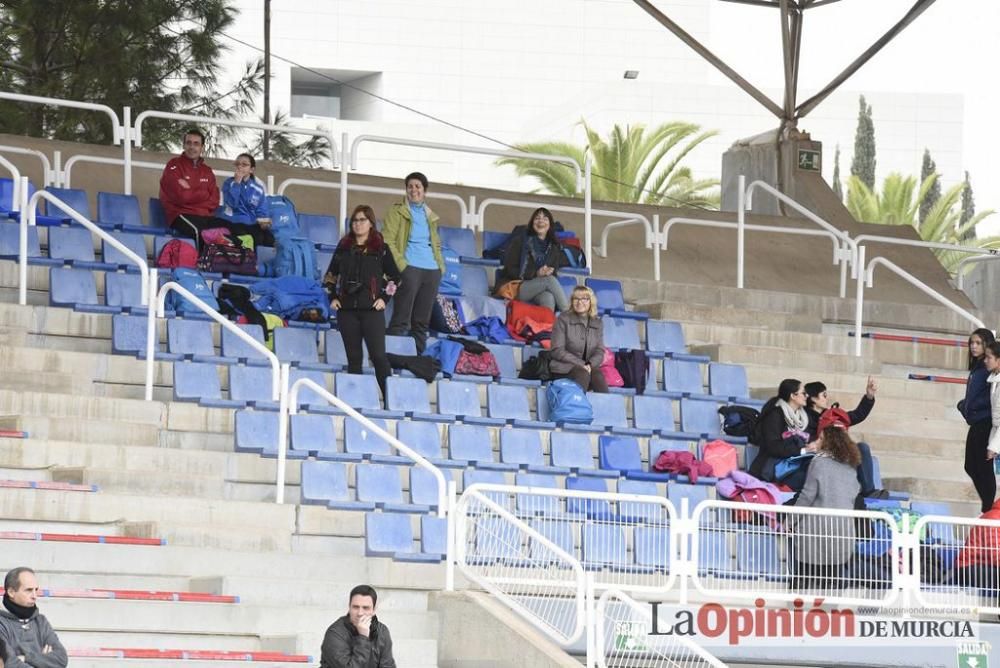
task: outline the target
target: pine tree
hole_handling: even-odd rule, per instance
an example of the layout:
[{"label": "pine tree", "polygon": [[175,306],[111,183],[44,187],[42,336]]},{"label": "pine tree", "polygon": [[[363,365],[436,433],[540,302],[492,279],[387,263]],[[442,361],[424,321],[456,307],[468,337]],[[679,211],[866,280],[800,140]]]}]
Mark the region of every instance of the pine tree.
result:
[{"label": "pine tree", "polygon": [[[933,182],[934,183],[921,203],[919,211],[919,222],[922,224],[933,207],[941,197],[940,177]],[[937,172],[936,165],[931,156],[929,149],[925,148],[923,156],[920,179],[921,184],[928,177]]]},{"label": "pine tree", "polygon": [[833,180],[832,189],[839,201],[843,202],[844,198],[840,175],[840,148],[838,143],[835,150]]},{"label": "pine tree", "polygon": [[[963,186],[961,201],[961,216],[959,222],[960,227],[964,225],[975,217],[975,205],[973,192],[968,171],[966,171]],[[963,233],[962,237],[962,241],[968,241],[976,238],[976,233],[974,228],[970,228]]]},{"label": "pine tree", "polygon": [[857,177],[870,189],[874,188],[875,181],[876,159],[875,133],[872,117],[872,106],[867,104],[862,94],[859,98],[859,112],[854,147],[854,153],[851,166],[851,174]]}]

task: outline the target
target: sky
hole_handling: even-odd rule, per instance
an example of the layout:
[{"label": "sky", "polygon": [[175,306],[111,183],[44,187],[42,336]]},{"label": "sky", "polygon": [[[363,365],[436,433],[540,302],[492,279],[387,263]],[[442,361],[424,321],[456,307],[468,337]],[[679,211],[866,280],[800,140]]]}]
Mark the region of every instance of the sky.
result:
[{"label": "sky", "polygon": [[[998,143],[996,124],[1000,100],[996,69],[1000,63],[1000,0],[938,0],[851,78],[844,87],[860,90],[961,94],[964,98],[963,149],[964,169],[970,172],[978,212],[987,208],[1000,209],[1000,163],[996,158]],[[805,12],[799,99],[805,100],[827,83],[909,10],[916,0],[844,0]],[[713,0],[712,5],[712,35],[710,48],[728,62],[738,63],[737,71],[756,86],[779,87],[783,84],[778,10]],[[983,222],[979,235],[1000,233],[1000,213]],[[962,175],[944,175],[945,185],[959,181]],[[728,81],[720,73],[718,83]]]}]

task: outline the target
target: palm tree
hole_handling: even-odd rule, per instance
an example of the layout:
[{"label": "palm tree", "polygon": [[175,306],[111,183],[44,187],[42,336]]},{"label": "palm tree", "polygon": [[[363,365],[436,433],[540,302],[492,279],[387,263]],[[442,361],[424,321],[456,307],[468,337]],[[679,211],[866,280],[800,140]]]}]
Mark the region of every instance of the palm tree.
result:
[{"label": "palm tree", "polygon": [[[715,179],[695,179],[689,167],[680,165],[681,160],[706,139],[716,135],[718,131],[704,131],[696,124],[681,122],[664,123],[649,131],[641,124],[623,127],[615,124],[606,140],[581,120],[587,136],[587,144],[581,147],[565,142],[542,142],[518,144],[515,149],[526,152],[569,156],[582,165],[588,152],[593,158],[592,196],[596,200],[680,206],[692,206],[718,209],[720,201],[719,181]],[[513,166],[519,176],[536,178],[544,190],[552,194],[573,197],[576,193],[575,173],[562,164],[535,159],[501,158],[496,164]]]},{"label": "palm tree", "polygon": [[[881,193],[874,192],[855,176],[850,176],[848,182],[847,207],[857,221],[913,226],[924,241],[964,245],[976,248],[1000,248],[1000,237],[973,238],[965,241],[962,236],[974,229],[985,217],[993,214],[994,210],[980,212],[963,224],[960,223],[961,215],[960,201],[965,184],[961,183],[951,188],[943,194],[928,212],[923,223],[919,222],[919,210],[921,204],[938,179],[938,174],[929,175],[916,189],[916,177],[904,177],[898,173],[891,173],[884,179]],[[958,263],[966,254],[959,251],[935,250],[935,254],[946,270],[953,273]]]}]

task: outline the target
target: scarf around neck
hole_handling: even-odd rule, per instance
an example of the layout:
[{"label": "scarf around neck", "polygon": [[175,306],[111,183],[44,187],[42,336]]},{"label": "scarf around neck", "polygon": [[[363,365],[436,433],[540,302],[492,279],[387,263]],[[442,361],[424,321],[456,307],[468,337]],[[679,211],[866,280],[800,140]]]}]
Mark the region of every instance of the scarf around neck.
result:
[{"label": "scarf around neck", "polygon": [[3,597],[3,606],[12,614],[20,620],[27,620],[32,618],[37,612],[37,606],[26,607],[17,604],[12,601],[9,596],[5,593]]},{"label": "scarf around neck", "polygon": [[786,426],[793,430],[804,431],[808,425],[808,416],[804,408],[794,409],[784,400],[778,398],[777,405],[781,410],[785,420]]}]

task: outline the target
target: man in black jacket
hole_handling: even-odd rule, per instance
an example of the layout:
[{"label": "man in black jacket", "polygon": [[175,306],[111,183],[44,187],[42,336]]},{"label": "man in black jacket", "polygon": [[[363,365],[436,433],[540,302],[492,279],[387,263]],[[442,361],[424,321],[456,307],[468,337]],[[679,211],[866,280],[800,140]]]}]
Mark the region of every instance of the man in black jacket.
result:
[{"label": "man in black jacket", "polygon": [[392,640],[387,626],[379,622],[375,614],[377,599],[377,592],[370,585],[358,585],[350,591],[348,613],[337,620],[327,629],[321,648],[320,668],[397,668],[392,653]]},{"label": "man in black jacket", "polygon": [[5,649],[0,665],[9,668],[65,668],[68,664],[67,653],[49,622],[37,609],[36,602],[39,590],[34,571],[26,567],[19,567],[7,572],[4,583],[3,607],[0,611],[0,639]]}]

